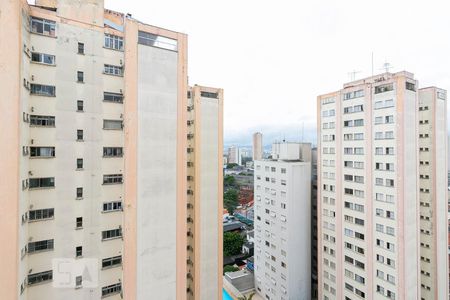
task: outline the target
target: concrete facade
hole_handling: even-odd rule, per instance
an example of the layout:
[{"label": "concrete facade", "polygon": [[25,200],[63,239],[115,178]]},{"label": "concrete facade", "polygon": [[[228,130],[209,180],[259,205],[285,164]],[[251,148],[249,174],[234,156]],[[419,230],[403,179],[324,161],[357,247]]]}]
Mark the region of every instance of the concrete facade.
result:
[{"label": "concrete facade", "polygon": [[[425,130],[419,117],[422,98],[422,92],[418,90],[418,83],[410,72],[386,73],[345,84],[341,91],[318,96],[318,281],[319,299],[352,299],[356,297],[371,299],[386,297],[390,299],[443,299],[441,295],[447,294],[447,287],[442,286],[442,293],[435,290],[431,298],[425,290],[432,289],[421,275],[421,270],[428,267],[421,262],[422,245],[424,238],[421,234],[424,225],[419,216],[426,213],[422,207],[422,186],[427,183],[421,180],[422,172],[420,162],[426,147],[423,143],[429,143],[430,139],[420,139],[419,132]],[[441,152],[447,149],[447,139],[434,140]],[[434,254],[432,260],[447,266],[447,259]],[[448,281],[446,272],[439,272],[441,279],[436,278],[436,282]],[[446,226],[445,220],[440,226],[441,216],[432,220],[437,227]],[[446,218],[447,209],[443,205],[440,214]],[[442,230],[426,233],[439,236]],[[439,253],[446,250],[438,246],[434,249]],[[446,194],[446,189],[443,185],[439,190]],[[446,200],[435,200],[437,206]]]},{"label": "concrete facade", "polygon": [[311,161],[302,161],[299,151],[295,161],[291,155],[285,156],[281,155],[277,159],[255,161],[255,232],[255,249],[254,253],[255,277],[255,290],[265,299],[309,299],[311,295],[311,242],[310,238],[311,230]]},{"label": "concrete facade", "polygon": [[[5,215],[1,213],[0,223],[8,231],[1,254],[9,259],[1,261],[0,267],[11,271],[0,276],[0,285],[6,292],[1,299],[99,299],[105,297],[109,299],[184,299],[193,298],[189,286],[197,286],[195,299],[221,299],[222,257],[221,218],[222,204],[223,90],[204,87],[200,90],[218,94],[215,98],[199,98],[198,114],[190,116],[188,112],[187,51],[187,35],[144,24],[124,14],[104,9],[102,0],[37,0],[35,6],[23,1],[2,1],[0,20],[2,36],[0,65],[2,69],[2,87],[8,91],[8,100],[0,104],[7,112],[11,131],[1,130],[0,141],[11,148],[9,159],[2,158],[1,166],[6,170],[0,180]],[[69,288],[55,288],[57,274],[52,262],[54,258],[73,259],[80,264],[85,257],[98,261],[98,284],[88,288],[89,278],[77,273],[79,281]],[[195,186],[197,213],[195,217],[199,239],[193,244],[188,241],[189,168],[193,169],[199,179]],[[189,276],[188,251],[200,256],[197,262],[200,276]],[[199,125],[196,129],[198,147],[190,147],[188,132],[195,120]],[[195,155],[197,162],[193,162],[187,153]]]}]

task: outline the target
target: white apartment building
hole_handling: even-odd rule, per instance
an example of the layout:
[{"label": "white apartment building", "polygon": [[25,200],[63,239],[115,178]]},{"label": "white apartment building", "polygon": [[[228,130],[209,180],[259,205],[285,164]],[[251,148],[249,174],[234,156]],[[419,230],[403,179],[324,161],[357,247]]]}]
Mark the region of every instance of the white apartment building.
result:
[{"label": "white apartment building", "polygon": [[[0,50],[1,88],[7,92],[0,104],[7,127],[0,129],[0,140],[9,154],[0,158],[0,187],[1,195],[0,224],[3,229],[0,268],[5,271],[0,276],[1,299],[221,299],[222,279],[222,132],[223,90],[193,86],[194,103],[188,98],[187,63],[187,38],[185,34],[145,24],[125,14],[105,9],[103,0],[36,0],[33,6],[24,0],[0,1]],[[70,287],[60,288],[56,279],[59,272],[52,263],[54,259],[71,259],[76,262],[94,258],[98,263],[92,278],[81,271],[73,271]]]},{"label": "white apartment building", "polygon": [[229,164],[233,163],[235,164],[242,165],[242,155],[241,150],[239,147],[235,146],[232,146],[228,148],[228,162]]},{"label": "white apartment building", "polygon": [[447,147],[446,132],[446,91],[434,88],[418,90],[418,83],[410,72],[386,73],[345,84],[342,90],[318,96],[318,271],[319,299],[446,299],[448,292],[448,263],[445,255],[447,236],[447,217],[445,167],[436,167],[436,155],[441,155],[444,160]]},{"label": "white apartment building", "polygon": [[311,299],[311,250],[310,246],[311,216],[311,161],[304,161],[300,153],[300,148],[311,151],[311,147],[308,143],[302,147],[297,143],[281,143],[272,154],[276,159],[259,160],[255,161],[254,185],[255,201],[255,229],[254,234],[255,250],[254,254],[255,270],[255,289],[265,300],[278,299],[282,300],[293,299]]}]

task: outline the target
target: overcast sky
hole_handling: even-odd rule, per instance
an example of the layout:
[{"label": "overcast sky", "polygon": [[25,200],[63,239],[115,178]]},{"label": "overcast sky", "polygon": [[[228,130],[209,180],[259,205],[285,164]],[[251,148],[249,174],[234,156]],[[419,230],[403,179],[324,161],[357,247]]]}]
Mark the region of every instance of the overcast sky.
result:
[{"label": "overcast sky", "polygon": [[189,56],[188,65],[189,83],[225,88],[225,144],[250,144],[253,131],[260,131],[265,135],[264,144],[276,138],[300,139],[303,126],[304,140],[315,140],[316,96],[339,89],[344,82],[350,81],[349,72],[358,71],[356,79],[371,75],[371,53],[374,52],[374,72],[380,74],[384,62],[388,61],[393,67],[391,71],[407,70],[415,74],[421,86],[435,85],[450,90],[450,4],[446,1],[406,1],[380,0],[374,1],[352,0],[333,1],[323,0],[306,1],[226,0],[167,0],[155,1],[133,0],[105,0],[105,7],[122,12],[127,12],[143,22],[188,34]]}]

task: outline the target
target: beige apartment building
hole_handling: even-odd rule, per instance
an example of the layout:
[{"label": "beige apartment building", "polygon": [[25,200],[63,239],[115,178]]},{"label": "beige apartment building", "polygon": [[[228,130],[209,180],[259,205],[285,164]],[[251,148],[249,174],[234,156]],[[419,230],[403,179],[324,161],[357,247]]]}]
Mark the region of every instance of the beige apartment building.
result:
[{"label": "beige apartment building", "polygon": [[253,145],[252,143],[253,149],[253,160],[261,160],[263,157],[263,143],[262,139],[263,139],[262,133],[258,132],[257,132],[253,134]]},{"label": "beige apartment building", "polygon": [[446,174],[447,158],[446,91],[435,87],[418,89],[418,82],[410,72],[399,72],[382,74],[344,84],[343,90],[318,96],[318,273],[319,299],[448,299],[447,222],[447,189]]},{"label": "beige apartment building", "polygon": [[[222,257],[222,158],[223,90],[197,86],[189,88],[187,77],[187,35],[142,23],[125,14],[104,9],[103,0],[36,0],[36,6],[20,1],[0,1],[0,81],[4,91],[0,107],[6,112],[0,138],[7,154],[0,158],[2,173],[0,183],[1,198],[0,223],[3,229],[0,268],[5,271],[0,276],[3,299],[221,299]],[[85,274],[83,270],[70,269],[70,286],[61,289],[61,270],[55,267],[55,261],[72,259],[77,266],[88,260],[97,262],[93,273]]]}]

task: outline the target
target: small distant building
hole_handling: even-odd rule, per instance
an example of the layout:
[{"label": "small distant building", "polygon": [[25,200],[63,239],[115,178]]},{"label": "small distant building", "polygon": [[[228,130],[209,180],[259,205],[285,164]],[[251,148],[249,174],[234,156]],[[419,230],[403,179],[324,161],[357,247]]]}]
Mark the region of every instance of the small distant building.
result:
[{"label": "small distant building", "polygon": [[241,293],[244,294],[253,290],[254,288],[254,277],[253,273],[245,269],[239,271],[233,272],[229,272],[225,273],[224,278],[232,285]]},{"label": "small distant building", "polygon": [[262,135],[262,134],[263,133],[257,132],[253,134],[253,160],[261,160],[263,157]]},{"label": "small distant building", "polygon": [[223,226],[223,232],[239,232],[244,229],[244,224],[239,221],[231,221],[233,222],[224,223]]}]

